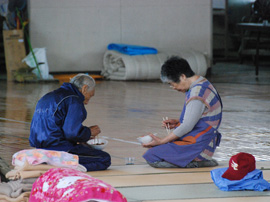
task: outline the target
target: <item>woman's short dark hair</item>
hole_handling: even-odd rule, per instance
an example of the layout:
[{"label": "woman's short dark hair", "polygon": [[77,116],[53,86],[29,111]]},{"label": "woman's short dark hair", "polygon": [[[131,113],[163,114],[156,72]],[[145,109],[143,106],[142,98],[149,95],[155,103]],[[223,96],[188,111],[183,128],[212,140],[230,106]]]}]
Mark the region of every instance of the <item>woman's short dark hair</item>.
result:
[{"label": "woman's short dark hair", "polygon": [[183,73],[187,78],[195,75],[190,66],[186,60],[177,56],[172,56],[162,65],[161,70],[161,80],[164,82],[172,82],[179,83],[180,81],[180,77]]}]

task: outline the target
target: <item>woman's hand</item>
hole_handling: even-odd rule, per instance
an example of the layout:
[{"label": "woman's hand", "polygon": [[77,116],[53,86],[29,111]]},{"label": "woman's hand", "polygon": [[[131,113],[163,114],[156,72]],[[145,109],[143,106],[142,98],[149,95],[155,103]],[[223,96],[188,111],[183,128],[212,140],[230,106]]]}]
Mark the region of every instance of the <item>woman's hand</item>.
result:
[{"label": "woman's hand", "polygon": [[180,137],[176,136],[172,131],[170,134],[163,138],[156,137],[156,136],[152,134],[148,134],[152,137],[152,141],[151,142],[146,144],[142,144],[143,147],[151,148],[151,147],[160,145],[175,141],[176,140]]},{"label": "woman's hand", "polygon": [[91,131],[91,138],[93,138],[97,136],[101,131],[98,125],[93,125],[95,126],[91,126],[89,127]]},{"label": "woman's hand", "polygon": [[179,122],[179,120],[173,119],[169,119],[167,120],[163,120],[162,125],[164,127],[169,127],[167,128],[172,129],[178,126]]},{"label": "woman's hand", "polygon": [[146,144],[142,144],[143,147],[150,148],[154,146],[156,146],[162,144],[162,139],[158,137],[157,137],[154,135],[150,133],[150,134],[148,135],[152,137],[152,141],[151,142]]}]

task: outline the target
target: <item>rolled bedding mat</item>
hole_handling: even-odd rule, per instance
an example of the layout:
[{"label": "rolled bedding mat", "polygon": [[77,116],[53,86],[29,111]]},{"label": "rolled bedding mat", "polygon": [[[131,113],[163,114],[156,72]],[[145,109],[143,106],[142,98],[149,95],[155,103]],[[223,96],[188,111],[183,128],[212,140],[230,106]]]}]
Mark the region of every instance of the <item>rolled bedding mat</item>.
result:
[{"label": "rolled bedding mat", "polygon": [[160,73],[161,67],[168,58],[172,56],[178,56],[187,60],[193,71],[198,75],[205,76],[207,71],[207,62],[205,56],[200,52],[192,50],[186,51],[182,51],[178,53],[172,53],[160,52],[156,54],[139,55],[133,56],[128,55],[120,53],[116,51],[109,50],[105,52],[103,59],[103,66],[104,68],[101,74],[107,79],[116,80],[143,80],[160,79]]}]

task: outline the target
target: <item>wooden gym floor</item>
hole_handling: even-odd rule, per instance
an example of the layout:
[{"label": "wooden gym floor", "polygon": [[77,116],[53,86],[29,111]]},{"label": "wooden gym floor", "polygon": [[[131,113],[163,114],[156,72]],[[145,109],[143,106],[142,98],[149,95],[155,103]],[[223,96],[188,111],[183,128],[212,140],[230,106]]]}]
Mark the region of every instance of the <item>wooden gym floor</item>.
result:
[{"label": "wooden gym floor", "polygon": [[[183,169],[157,169],[149,167],[141,156],[146,150],[136,141],[137,137],[150,132],[157,133],[161,137],[167,134],[165,129],[161,128],[162,117],[178,118],[181,112],[184,101],[184,95],[169,88],[169,86],[158,81],[111,81],[101,80],[97,82],[95,97],[86,106],[88,117],[84,124],[88,126],[98,124],[102,130],[100,136],[108,139],[109,143],[105,149],[112,157],[112,166],[106,171],[88,173],[114,186],[131,201],[160,201],[164,202],[187,201],[196,201],[200,202],[211,201],[234,201],[270,201],[270,192],[254,192],[250,191],[234,192],[222,192],[213,183],[210,176],[210,170],[215,168]],[[258,77],[255,76],[254,67],[244,65],[221,63],[213,67],[212,75],[208,78],[218,89],[222,98],[224,107],[223,121],[219,129],[223,136],[220,147],[216,151],[214,158],[220,162],[220,167],[227,167],[230,157],[239,152],[247,152],[253,154],[256,158],[258,170],[263,167],[264,178],[270,182],[270,158],[269,154],[270,146],[270,66],[261,68]],[[3,79],[0,82],[1,89],[0,94],[0,156],[10,164],[12,155],[19,150],[30,148],[28,141],[30,124],[37,100],[46,93],[59,87],[62,83],[40,83],[24,84],[8,82]],[[135,157],[134,165],[125,165],[125,157]]]}]

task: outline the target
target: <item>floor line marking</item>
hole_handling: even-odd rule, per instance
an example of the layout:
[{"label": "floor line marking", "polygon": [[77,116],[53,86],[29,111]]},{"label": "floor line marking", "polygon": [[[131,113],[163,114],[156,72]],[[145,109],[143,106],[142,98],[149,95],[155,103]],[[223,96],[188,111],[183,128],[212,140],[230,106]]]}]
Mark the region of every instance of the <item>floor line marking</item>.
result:
[{"label": "floor line marking", "polygon": [[17,120],[9,119],[0,117],[0,120],[2,120],[14,122],[22,123],[26,124],[30,124],[30,122],[19,121]]},{"label": "floor line marking", "polygon": [[105,139],[109,139],[118,141],[128,143],[139,145],[141,145],[141,144],[137,142],[122,140],[123,139],[114,138],[105,136],[101,136],[105,138]]},{"label": "floor line marking", "polygon": [[[105,139],[109,139],[122,142],[128,143],[132,144],[141,145],[140,143],[132,141],[128,141],[116,138],[111,137],[101,136],[105,138]],[[30,122],[19,121],[11,119],[4,118],[0,117],[0,120],[2,120],[21,123],[27,124],[30,124]]]}]

